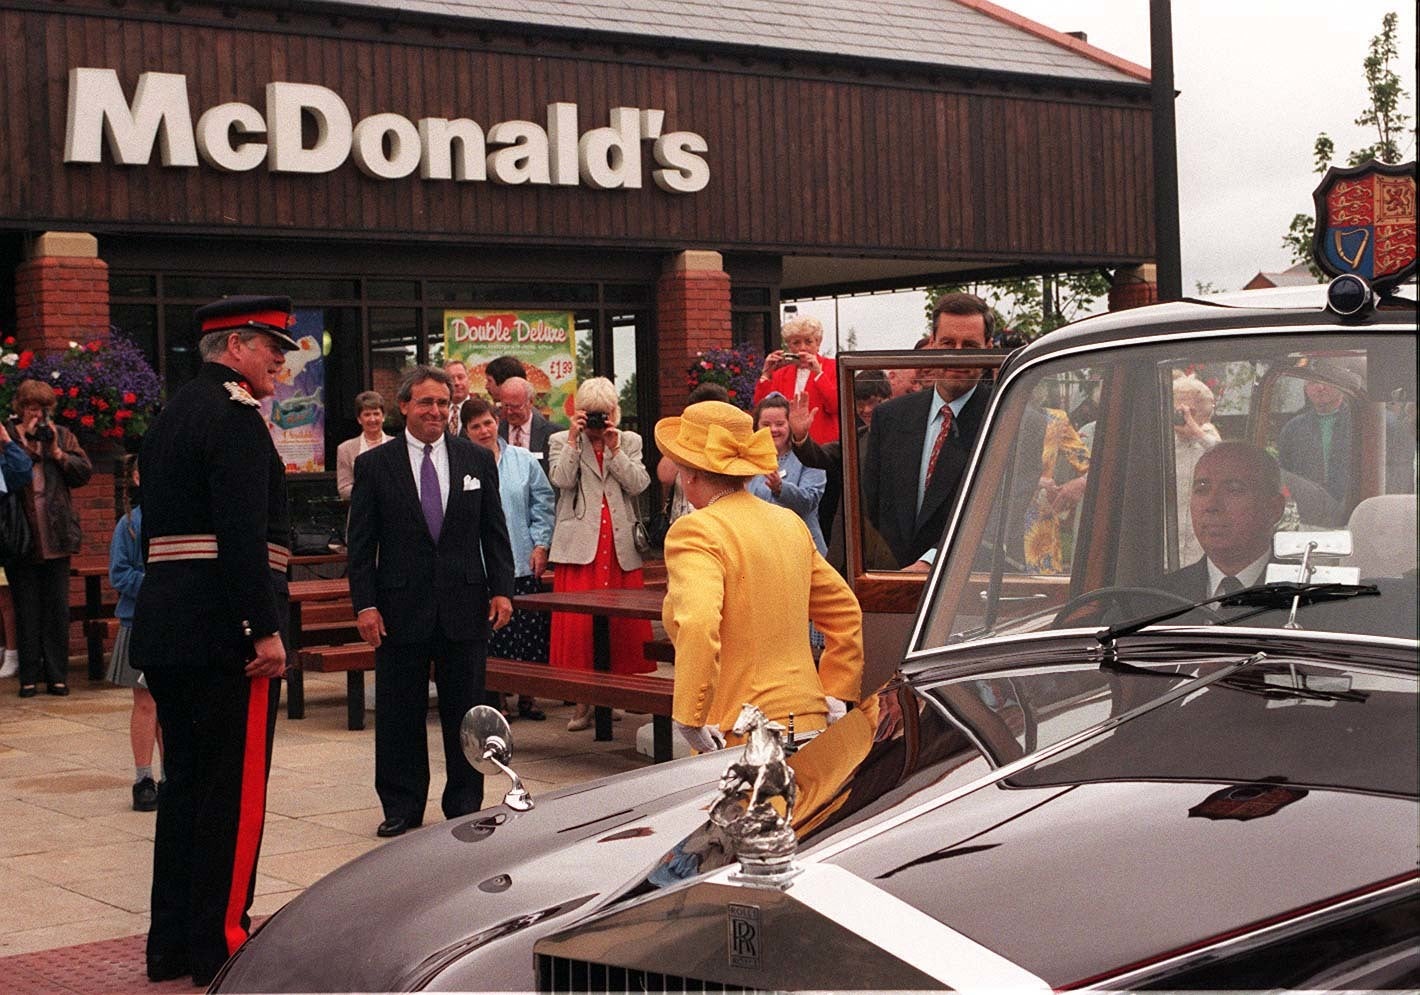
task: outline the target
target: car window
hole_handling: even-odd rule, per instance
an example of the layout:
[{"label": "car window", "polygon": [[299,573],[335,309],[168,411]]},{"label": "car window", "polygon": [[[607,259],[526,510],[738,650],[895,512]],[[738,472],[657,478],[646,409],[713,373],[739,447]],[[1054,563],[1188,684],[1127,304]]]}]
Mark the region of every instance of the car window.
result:
[{"label": "car window", "polygon": [[[933,582],[917,649],[995,635],[1104,625],[1203,600],[1223,590],[1297,576],[1302,564],[1273,555],[1277,532],[1344,533],[1352,551],[1313,556],[1314,580],[1344,577],[1381,582],[1380,597],[1304,608],[1298,623],[1347,632],[1415,638],[1415,336],[1358,333],[1305,336],[1225,336],[1174,343],[1111,348],[1038,363],[1009,377],[983,435],[978,462],[951,538],[949,562]],[[1273,610],[1247,624],[1281,626],[1288,613]],[[1223,621],[1217,613],[1187,615],[1179,624]]]}]

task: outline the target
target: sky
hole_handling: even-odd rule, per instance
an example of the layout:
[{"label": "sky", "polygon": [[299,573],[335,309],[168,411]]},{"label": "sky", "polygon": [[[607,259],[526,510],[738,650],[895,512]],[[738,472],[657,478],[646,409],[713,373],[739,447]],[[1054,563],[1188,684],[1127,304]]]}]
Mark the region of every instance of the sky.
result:
[{"label": "sky", "polygon": [[[1415,5],[1394,0],[1347,0],[1325,4],[1314,0],[1172,0],[1183,288],[1190,294],[1201,281],[1219,290],[1237,290],[1257,272],[1285,270],[1291,262],[1280,241],[1295,213],[1312,212],[1311,193],[1320,178],[1312,170],[1312,147],[1318,131],[1326,131],[1334,140],[1341,165],[1351,149],[1372,143],[1376,135],[1351,123],[1368,102],[1362,68],[1370,39],[1380,32],[1383,14],[1397,12],[1400,56],[1393,65],[1409,93],[1404,109],[1415,122]],[[1000,5],[1060,31],[1085,31],[1091,44],[1139,64],[1150,65],[1149,0],[996,0]],[[800,302],[799,310],[824,320],[826,346],[851,326],[858,330],[858,348],[908,347],[925,327],[922,293],[898,293],[828,301]],[[1415,159],[1413,137],[1407,136],[1406,160]]]}]

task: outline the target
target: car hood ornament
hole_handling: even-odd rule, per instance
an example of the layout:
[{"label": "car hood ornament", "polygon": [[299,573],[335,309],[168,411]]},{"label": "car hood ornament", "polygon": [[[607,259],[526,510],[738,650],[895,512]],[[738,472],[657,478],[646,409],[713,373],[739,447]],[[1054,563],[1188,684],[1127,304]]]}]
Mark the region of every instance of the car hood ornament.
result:
[{"label": "car hood ornament", "polygon": [[[746,739],[740,759],[731,763],[721,778],[718,795],[710,810],[709,821],[733,840],[741,868],[731,879],[752,885],[782,888],[799,872],[792,862],[798,843],[791,826],[797,789],[794,772],[786,760],[784,725],[768,720],[755,705],[744,704],[731,732]],[[770,800],[780,798],[785,812],[781,815]]]}]

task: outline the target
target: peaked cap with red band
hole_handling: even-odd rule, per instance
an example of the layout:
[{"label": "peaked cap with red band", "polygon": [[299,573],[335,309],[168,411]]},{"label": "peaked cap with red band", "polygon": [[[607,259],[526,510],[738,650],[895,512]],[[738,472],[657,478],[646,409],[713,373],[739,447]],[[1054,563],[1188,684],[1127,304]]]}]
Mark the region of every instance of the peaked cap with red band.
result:
[{"label": "peaked cap with red band", "polygon": [[299,344],[287,333],[295,321],[290,298],[283,296],[231,296],[203,306],[194,313],[200,336],[216,331],[238,330],[248,328],[263,332],[271,337],[285,351],[299,350]]}]

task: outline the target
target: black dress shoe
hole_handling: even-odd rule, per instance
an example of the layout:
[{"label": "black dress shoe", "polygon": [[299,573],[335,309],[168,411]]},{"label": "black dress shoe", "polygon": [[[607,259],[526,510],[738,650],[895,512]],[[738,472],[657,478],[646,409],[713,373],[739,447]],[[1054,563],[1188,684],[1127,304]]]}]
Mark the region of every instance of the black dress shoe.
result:
[{"label": "black dress shoe", "polygon": [[56,696],[67,696],[71,693],[67,684],[61,683],[51,684],[47,686],[47,693]]},{"label": "black dress shoe", "polygon": [[18,695],[21,698],[30,698],[37,695],[37,687],[34,685],[24,685],[19,688]]},{"label": "black dress shoe", "polygon": [[157,786],[151,777],[146,777],[132,785],[133,810],[145,812],[155,811],[158,807],[158,790]]},{"label": "black dress shoe", "polygon": [[418,828],[422,823],[402,817],[391,817],[384,820],[377,828],[377,836],[383,838],[397,837],[410,829]]},{"label": "black dress shoe", "polygon": [[533,721],[544,721],[547,717],[545,712],[534,705],[531,699],[520,699],[518,710],[518,717]]},{"label": "black dress shoe", "polygon": [[170,954],[149,955],[146,960],[147,977],[152,982],[162,982],[192,974],[187,955],[174,953]]}]

